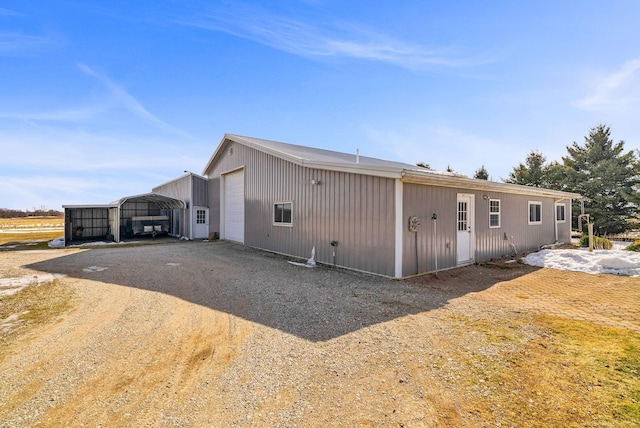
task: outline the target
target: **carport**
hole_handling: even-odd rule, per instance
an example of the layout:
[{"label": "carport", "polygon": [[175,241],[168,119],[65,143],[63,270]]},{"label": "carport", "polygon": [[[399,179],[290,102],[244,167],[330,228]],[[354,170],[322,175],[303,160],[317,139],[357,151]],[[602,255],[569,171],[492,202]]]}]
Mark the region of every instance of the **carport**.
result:
[{"label": "carport", "polygon": [[176,235],[180,231],[174,231],[174,225],[179,223],[179,217],[185,213],[186,204],[181,200],[153,193],[144,194],[124,197],[110,204],[90,205],[69,205],[63,206],[65,214],[65,243],[68,244],[75,241],[104,240],[119,242],[123,239],[144,235],[150,235],[154,236],[163,234]]}]

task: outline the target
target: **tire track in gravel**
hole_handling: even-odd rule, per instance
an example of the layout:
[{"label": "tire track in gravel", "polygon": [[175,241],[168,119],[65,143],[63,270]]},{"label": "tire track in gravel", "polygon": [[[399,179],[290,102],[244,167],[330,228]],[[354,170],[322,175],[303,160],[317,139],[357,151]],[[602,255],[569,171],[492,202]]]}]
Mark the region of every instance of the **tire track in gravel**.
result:
[{"label": "tire track in gravel", "polygon": [[92,425],[154,425],[170,423],[185,426],[199,420],[210,420],[216,413],[215,394],[206,394],[207,385],[213,386],[216,378],[230,363],[249,332],[249,322],[239,322],[232,316],[193,304],[169,295],[94,281],[65,278],[65,282],[76,290],[75,309],[66,314],[60,322],[38,329],[11,346],[4,363],[12,366],[11,374],[0,376],[0,418],[0,426],[55,425],[72,421],[83,421]]}]

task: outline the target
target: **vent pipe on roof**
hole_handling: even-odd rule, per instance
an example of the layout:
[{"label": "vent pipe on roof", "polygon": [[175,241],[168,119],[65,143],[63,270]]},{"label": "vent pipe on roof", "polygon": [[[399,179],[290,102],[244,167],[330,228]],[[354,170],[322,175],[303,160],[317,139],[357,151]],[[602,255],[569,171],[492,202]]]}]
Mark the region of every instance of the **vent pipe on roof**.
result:
[{"label": "vent pipe on roof", "polygon": [[359,148],[357,148],[356,151],[356,164],[359,164]]}]

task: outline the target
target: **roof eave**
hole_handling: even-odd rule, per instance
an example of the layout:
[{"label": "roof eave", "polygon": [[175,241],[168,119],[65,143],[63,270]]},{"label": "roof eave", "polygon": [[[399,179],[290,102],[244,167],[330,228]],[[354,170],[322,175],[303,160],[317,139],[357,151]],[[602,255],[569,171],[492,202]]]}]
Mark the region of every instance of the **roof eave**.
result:
[{"label": "roof eave", "polygon": [[152,193],[155,193],[156,189],[158,189],[169,184],[177,182],[186,179],[190,177],[196,177],[206,181],[208,181],[208,177],[204,176],[188,171],[185,172],[185,173],[180,176],[164,182],[153,187],[152,189]]},{"label": "roof eave", "polygon": [[111,203],[112,204],[86,204],[66,205],[62,205],[63,210],[64,209],[75,209],[96,208],[117,208],[119,204],[115,204]]},{"label": "roof eave", "polygon": [[495,182],[490,181],[457,176],[447,176],[426,172],[420,172],[405,170],[402,174],[402,181],[408,183],[423,184],[446,187],[456,187],[473,190],[496,191],[496,192],[557,198],[568,199],[583,199],[580,194],[535,187]]},{"label": "roof eave", "polygon": [[206,177],[212,167],[218,160],[227,147],[229,142],[235,142],[271,155],[300,166],[318,169],[377,176],[389,178],[400,178],[402,169],[398,168],[383,167],[356,163],[351,164],[347,163],[323,162],[312,161],[292,155],[288,153],[265,146],[239,136],[229,134],[225,134],[218,147],[204,169],[202,174]]},{"label": "roof eave", "polygon": [[215,163],[215,162],[220,155],[223,151],[223,146],[226,146],[226,141],[228,138],[228,134],[225,134],[222,138],[216,149],[202,171],[202,176],[207,176],[209,170]]},{"label": "roof eave", "polygon": [[403,170],[399,168],[392,168],[361,164],[336,163],[324,162],[314,162],[305,160],[299,163],[299,165],[310,168],[357,174],[374,176],[387,178],[400,179]]},{"label": "roof eave", "polygon": [[215,151],[203,170],[202,175],[206,177],[212,167],[216,163],[228,146],[229,142],[234,142],[283,159],[300,165],[303,163],[304,159],[291,155],[285,152],[273,149],[273,148],[258,144],[247,138],[232,134],[225,134]]}]

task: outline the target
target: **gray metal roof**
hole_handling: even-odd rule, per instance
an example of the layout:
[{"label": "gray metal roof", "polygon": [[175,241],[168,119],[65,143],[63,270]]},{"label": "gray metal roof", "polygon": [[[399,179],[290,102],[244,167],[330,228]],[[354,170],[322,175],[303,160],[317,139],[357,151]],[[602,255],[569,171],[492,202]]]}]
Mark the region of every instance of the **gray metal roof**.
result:
[{"label": "gray metal roof", "polygon": [[203,170],[203,175],[207,175],[209,171],[231,142],[235,142],[289,161],[302,166],[313,168],[351,172],[376,176],[399,177],[399,172],[405,169],[420,169],[417,166],[405,163],[385,160],[361,155],[345,153],[261,139],[230,134],[225,134],[218,147]]},{"label": "gray metal roof", "polygon": [[442,172],[429,170],[410,164],[327,150],[231,134],[225,134],[216,150],[204,168],[203,173],[205,177],[230,143],[235,142],[275,156],[305,167],[346,172],[400,179],[403,181],[430,185],[523,194],[546,196],[564,199],[577,199],[582,198],[579,194],[548,189],[474,179],[456,173]]},{"label": "gray metal roof", "polygon": [[136,195],[124,197],[112,203],[120,206],[129,201],[134,202],[145,202],[154,203],[163,209],[184,209],[186,205],[185,205],[184,201],[170,197],[154,193],[148,193],[146,194]]},{"label": "gray metal roof", "polygon": [[230,138],[239,142],[243,142],[248,145],[259,146],[266,150],[286,156],[296,158],[302,161],[318,163],[339,164],[346,164],[350,165],[357,164],[369,166],[373,166],[404,169],[411,168],[409,169],[418,168],[414,165],[364,156],[334,151],[286,143],[254,138],[235,135],[229,135]]}]

